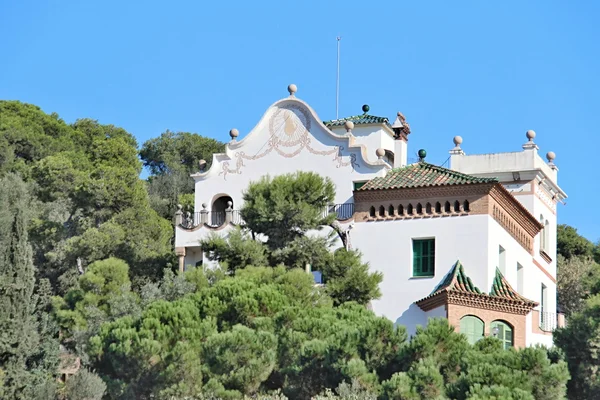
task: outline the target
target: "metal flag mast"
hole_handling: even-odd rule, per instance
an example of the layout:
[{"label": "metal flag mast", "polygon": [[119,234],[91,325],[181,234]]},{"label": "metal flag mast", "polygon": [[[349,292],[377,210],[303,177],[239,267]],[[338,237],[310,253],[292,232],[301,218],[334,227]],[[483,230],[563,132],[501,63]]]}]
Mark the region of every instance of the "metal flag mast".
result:
[{"label": "metal flag mast", "polygon": [[340,46],[341,36],[337,36],[337,64],[336,85],[336,119],[338,119],[339,115],[339,84],[340,62]]}]

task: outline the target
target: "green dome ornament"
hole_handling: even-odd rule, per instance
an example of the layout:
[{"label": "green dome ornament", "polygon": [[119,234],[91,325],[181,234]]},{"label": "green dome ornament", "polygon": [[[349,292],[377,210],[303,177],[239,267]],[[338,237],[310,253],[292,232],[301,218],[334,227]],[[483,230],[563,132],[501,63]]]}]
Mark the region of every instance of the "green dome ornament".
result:
[{"label": "green dome ornament", "polygon": [[420,149],[418,152],[418,154],[420,161],[424,161],[427,155],[427,153],[425,149]]},{"label": "green dome ornament", "polygon": [[366,114],[370,109],[369,105],[366,104],[362,106],[362,111]]}]

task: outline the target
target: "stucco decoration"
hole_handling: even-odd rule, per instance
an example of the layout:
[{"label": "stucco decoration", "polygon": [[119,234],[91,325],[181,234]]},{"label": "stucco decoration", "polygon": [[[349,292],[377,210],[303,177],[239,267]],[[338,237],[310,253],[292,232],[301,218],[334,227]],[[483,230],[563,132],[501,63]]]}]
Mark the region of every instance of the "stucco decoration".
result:
[{"label": "stucco decoration", "polygon": [[219,174],[226,178],[228,174],[241,174],[246,161],[256,160],[265,157],[273,151],[286,158],[293,158],[305,150],[313,154],[323,156],[331,156],[336,168],[351,167],[352,173],[358,166],[356,154],[350,153],[348,161],[344,161],[342,156],[343,146],[334,146],[325,150],[318,150],[311,146],[312,139],[310,134],[311,122],[309,110],[301,104],[295,103],[285,103],[276,106],[276,110],[269,119],[269,139],[261,151],[252,156],[246,155],[244,151],[234,152],[235,168],[230,168],[230,162],[226,161],[221,164],[221,170]]}]

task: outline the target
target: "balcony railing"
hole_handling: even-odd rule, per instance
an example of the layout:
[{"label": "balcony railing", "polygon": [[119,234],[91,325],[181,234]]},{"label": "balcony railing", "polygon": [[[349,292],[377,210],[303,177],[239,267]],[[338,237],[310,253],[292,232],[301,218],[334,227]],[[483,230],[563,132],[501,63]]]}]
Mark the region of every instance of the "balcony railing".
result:
[{"label": "balcony railing", "polygon": [[[212,211],[204,210],[206,211],[191,213],[182,213],[176,216],[176,218],[182,218],[178,224],[185,229],[191,229],[204,224],[210,227],[219,227],[229,221],[233,224],[238,225],[244,225],[245,223],[242,218],[240,210]],[[342,221],[352,218],[354,213],[354,203],[345,203],[343,204],[334,204],[326,207],[323,213],[324,216],[332,213],[336,214],[336,219]]]},{"label": "balcony railing", "polygon": [[539,325],[541,330],[547,332],[553,332],[557,327],[557,313],[547,312],[539,312]]},{"label": "balcony railing", "polygon": [[342,221],[347,220],[353,217],[354,211],[354,203],[344,203],[342,204],[335,204],[328,206],[324,212],[324,215],[335,213],[336,215],[336,219]]}]

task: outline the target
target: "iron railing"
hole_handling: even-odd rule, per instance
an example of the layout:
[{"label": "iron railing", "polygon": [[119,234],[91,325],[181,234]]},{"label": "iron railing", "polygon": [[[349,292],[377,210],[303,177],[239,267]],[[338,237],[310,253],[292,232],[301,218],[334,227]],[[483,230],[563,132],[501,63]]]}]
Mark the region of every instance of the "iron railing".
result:
[{"label": "iron railing", "polygon": [[209,217],[207,223],[207,224],[212,227],[218,227],[224,224],[226,220],[226,212],[224,211],[212,211],[209,213]]},{"label": "iron railing", "polygon": [[[231,223],[238,225],[244,225],[245,223],[242,218],[240,210],[233,210],[229,211],[212,211],[189,213],[183,213],[181,226],[186,229],[191,229],[202,224],[204,217],[207,225],[211,227],[218,227],[223,225],[227,220],[227,213],[231,211]],[[336,219],[342,221],[347,220],[353,217],[355,208],[353,203],[346,203],[342,204],[334,204],[327,206],[323,212],[323,217],[332,213],[336,215]]]},{"label": "iron railing", "polygon": [[547,332],[552,332],[556,329],[557,325],[557,314],[550,312],[540,311],[539,316],[540,316],[539,321],[539,325],[541,330]]},{"label": "iron railing", "polygon": [[329,214],[333,213],[336,214],[336,219],[342,221],[347,220],[353,217],[354,213],[354,203],[344,203],[342,204],[333,204],[326,207],[324,214]]}]

